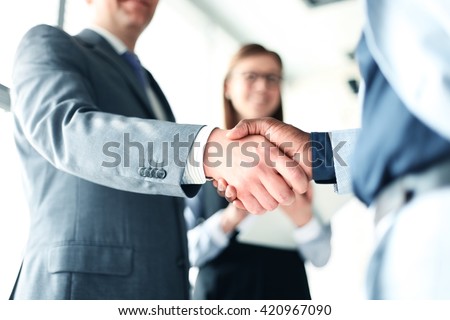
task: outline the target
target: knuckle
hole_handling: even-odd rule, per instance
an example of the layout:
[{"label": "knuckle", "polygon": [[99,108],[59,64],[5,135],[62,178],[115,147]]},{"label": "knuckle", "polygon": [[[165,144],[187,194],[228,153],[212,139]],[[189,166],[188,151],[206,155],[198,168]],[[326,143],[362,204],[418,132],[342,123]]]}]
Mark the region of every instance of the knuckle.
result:
[{"label": "knuckle", "polygon": [[289,190],[284,191],[280,191],[278,196],[279,202],[280,203],[284,204],[286,203],[290,203],[295,195],[293,191],[289,189]]},{"label": "knuckle", "polygon": [[262,207],[258,204],[253,202],[253,203],[246,205],[247,210],[248,209],[250,213],[257,214],[261,214],[265,211],[263,207]]},{"label": "knuckle", "polygon": [[255,214],[259,215],[264,214],[267,210],[261,207],[259,207],[256,211],[255,209]]},{"label": "knuckle", "polygon": [[267,211],[271,211],[275,210],[278,206],[278,203],[275,201],[272,202],[265,207],[265,208]]},{"label": "knuckle", "polygon": [[290,177],[293,181],[298,181],[305,180],[305,174],[304,172],[298,164],[297,166],[288,168],[288,173]]}]

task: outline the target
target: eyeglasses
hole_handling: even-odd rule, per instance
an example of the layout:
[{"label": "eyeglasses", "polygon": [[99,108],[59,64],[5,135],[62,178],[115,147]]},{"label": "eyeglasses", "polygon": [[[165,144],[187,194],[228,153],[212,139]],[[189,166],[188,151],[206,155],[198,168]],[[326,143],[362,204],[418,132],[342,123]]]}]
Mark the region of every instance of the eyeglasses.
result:
[{"label": "eyeglasses", "polygon": [[246,72],[245,72],[243,72],[239,74],[242,78],[245,81],[249,84],[254,84],[259,78],[263,78],[268,86],[269,87],[274,87],[279,86],[282,80],[282,78],[280,75],[269,73]]}]

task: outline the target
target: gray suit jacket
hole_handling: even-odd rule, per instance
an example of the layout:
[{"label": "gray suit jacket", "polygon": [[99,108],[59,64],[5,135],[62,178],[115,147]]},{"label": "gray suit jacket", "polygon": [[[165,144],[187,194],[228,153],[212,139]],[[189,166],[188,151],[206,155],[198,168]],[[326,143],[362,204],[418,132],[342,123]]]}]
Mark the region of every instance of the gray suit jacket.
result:
[{"label": "gray suit jacket", "polygon": [[[15,120],[15,137],[24,170],[25,191],[28,199],[31,217],[29,240],[14,295],[18,299],[188,299],[188,266],[182,196],[196,194],[198,186],[180,185],[185,168],[184,164],[194,139],[201,127],[193,125],[179,125],[172,122],[155,121],[147,96],[131,69],[104,39],[92,31],[86,30],[74,37],[54,27],[42,25],[29,30],[18,48],[13,76],[16,99],[13,109]],[[169,119],[175,120],[164,95],[148,72],[149,81]],[[181,145],[169,144],[177,140],[185,143]]]}]

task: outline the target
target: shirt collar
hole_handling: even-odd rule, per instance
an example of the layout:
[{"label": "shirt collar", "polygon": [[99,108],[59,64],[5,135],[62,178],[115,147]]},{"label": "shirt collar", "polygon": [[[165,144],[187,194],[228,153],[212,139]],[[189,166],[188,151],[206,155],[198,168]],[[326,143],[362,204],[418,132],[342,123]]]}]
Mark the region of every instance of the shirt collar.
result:
[{"label": "shirt collar", "polygon": [[97,33],[105,39],[114,49],[119,55],[121,55],[127,51],[128,51],[128,49],[124,43],[116,36],[107,30],[101,27],[94,25],[92,25],[88,28],[90,29]]}]

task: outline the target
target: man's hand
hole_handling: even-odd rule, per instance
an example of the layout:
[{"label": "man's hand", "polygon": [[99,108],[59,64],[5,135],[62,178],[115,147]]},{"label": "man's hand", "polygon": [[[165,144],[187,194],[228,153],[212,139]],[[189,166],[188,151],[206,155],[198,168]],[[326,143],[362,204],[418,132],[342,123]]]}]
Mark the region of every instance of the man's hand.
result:
[{"label": "man's hand", "polygon": [[[289,157],[298,162],[303,169],[310,181],[312,178],[312,158],[310,144],[310,134],[303,131],[291,125],[286,124],[273,118],[260,118],[262,119],[243,120],[238,123],[235,128],[231,129],[227,134],[227,138],[234,140],[243,138],[249,135],[259,135],[263,136],[269,141],[275,145]],[[232,185],[228,180],[227,182]]]},{"label": "man's hand", "polygon": [[305,193],[308,187],[308,178],[300,166],[296,162],[285,155],[274,145],[261,136],[257,135],[251,135],[237,141],[232,141],[226,137],[226,130],[215,129],[210,136],[204,152],[204,167],[205,175],[216,180],[223,179],[235,188],[237,198],[241,201],[243,206],[251,213],[262,213],[266,211],[275,209],[280,204],[288,205],[293,202],[295,197],[293,190],[299,193]]}]

